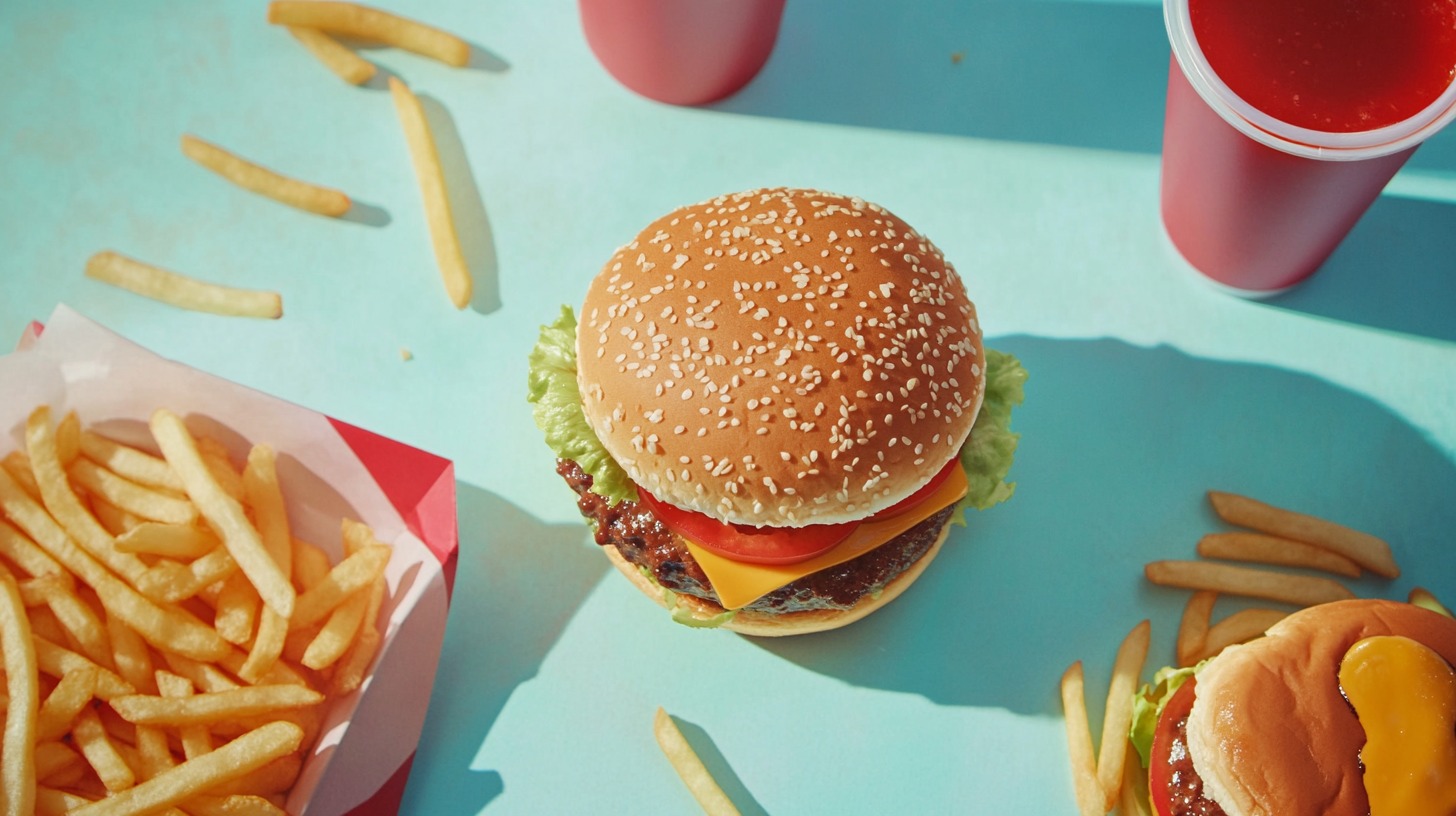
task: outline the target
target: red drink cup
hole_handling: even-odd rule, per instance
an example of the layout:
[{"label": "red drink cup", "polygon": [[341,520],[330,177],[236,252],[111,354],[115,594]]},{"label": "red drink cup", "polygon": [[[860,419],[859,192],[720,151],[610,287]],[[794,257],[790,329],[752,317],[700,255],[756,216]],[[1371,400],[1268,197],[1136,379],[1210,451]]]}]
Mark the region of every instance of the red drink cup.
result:
[{"label": "red drink cup", "polygon": [[[1339,129],[1322,130],[1287,122],[1305,113],[1282,111],[1283,120],[1246,101],[1211,65],[1206,49],[1196,37],[1189,2],[1212,4],[1229,0],[1164,0],[1165,18],[1172,46],[1162,162],[1161,213],[1168,236],[1185,259],[1209,279],[1239,294],[1262,297],[1284,291],[1315,273],[1418,145],[1456,116],[1456,86],[1448,73],[1433,100],[1399,118],[1365,130]],[[1223,42],[1224,53],[1258,52],[1256,44]],[[1285,87],[1283,92],[1297,102],[1299,90]],[[1254,95],[1246,77],[1239,79],[1248,95]],[[1445,65],[1456,68],[1455,49]],[[1333,10],[1350,4],[1324,3]]]},{"label": "red drink cup", "polygon": [[786,0],[579,0],[579,9],[588,44],[607,71],[627,88],[654,100],[677,105],[697,105],[719,100],[739,90],[757,74],[772,53]]}]

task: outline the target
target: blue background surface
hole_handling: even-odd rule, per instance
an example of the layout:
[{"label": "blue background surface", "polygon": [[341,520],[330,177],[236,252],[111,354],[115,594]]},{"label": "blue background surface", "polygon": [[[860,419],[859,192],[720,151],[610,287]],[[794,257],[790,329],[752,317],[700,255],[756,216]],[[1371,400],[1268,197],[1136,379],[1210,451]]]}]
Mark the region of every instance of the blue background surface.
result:
[{"label": "blue background surface", "polygon": [[[463,35],[475,47],[471,66],[457,71],[391,48],[363,52],[423,95],[440,147],[478,294],[468,310],[451,309],[438,280],[403,139],[382,76],[363,89],[345,86],[264,17],[263,3],[8,1],[0,14],[0,332],[10,338],[62,302],[155,351],[456,460],[462,549],[456,593],[428,723],[406,798],[407,813],[686,812],[693,804],[651,740],[652,709],[670,710],[746,812],[1073,813],[1056,681],[1069,662],[1084,659],[1094,717],[1119,638],[1141,618],[1153,620],[1153,664],[1168,662],[1184,593],[1146,586],[1140,570],[1147,559],[1190,557],[1199,535],[1220,528],[1202,494],[1233,489],[1386,536],[1406,571],[1398,581],[1356,581],[1360,594],[1400,597],[1416,582],[1456,601],[1456,130],[1422,147],[1316,278],[1284,296],[1255,303],[1208,288],[1169,247],[1157,219],[1157,179],[1168,50],[1157,3],[1080,0],[932,0],[911,4],[790,0],[773,58],[741,94],[702,109],[657,105],[618,86],[591,58],[572,3],[380,3]],[[739,189],[785,183],[857,194],[891,208],[935,240],[965,277],[993,346],[1016,353],[1030,371],[1013,501],[970,519],[915,588],[881,613],[844,631],[775,643],[680,628],[613,574],[589,540],[524,403],[526,357],[539,326],[579,299],[600,264],[643,225],[673,207]],[[107,248],[210,280],[283,292],[286,317],[273,323],[175,311],[83,278],[86,257]],[[306,215],[235,189],[182,158],[176,142],[188,131],[283,172],[344,189],[361,204],[342,221]]]}]

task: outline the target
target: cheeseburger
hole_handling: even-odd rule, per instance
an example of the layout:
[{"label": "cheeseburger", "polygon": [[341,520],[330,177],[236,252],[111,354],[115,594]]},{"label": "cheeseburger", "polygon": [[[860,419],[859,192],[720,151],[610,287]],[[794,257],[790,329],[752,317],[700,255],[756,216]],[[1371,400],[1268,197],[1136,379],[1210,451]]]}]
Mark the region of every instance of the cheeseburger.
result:
[{"label": "cheeseburger", "polygon": [[1018,440],[1009,428],[1011,408],[1021,400],[1024,373],[1015,359],[984,348],[976,311],[959,276],[934,245],[894,214],[860,199],[804,189],[764,189],[723,196],[665,214],[612,256],[589,286],[579,315],[568,307],[543,332],[531,357],[530,402],[563,476],[611,563],[686,625],[724,627],[753,635],[788,635],[841,627],[883,606],[909,586],[934,558],[962,507],[988,507],[1010,496],[1013,486],[1004,481]]},{"label": "cheeseburger", "polygon": [[1316,606],[1291,615],[1254,642],[1229,648],[1196,668],[1162,672],[1140,695],[1132,738],[1147,763],[1150,802],[1158,816],[1249,816],[1253,814],[1324,814],[1331,816],[1443,815],[1456,812],[1456,620],[1412,604],[1378,600],[1348,600]]}]

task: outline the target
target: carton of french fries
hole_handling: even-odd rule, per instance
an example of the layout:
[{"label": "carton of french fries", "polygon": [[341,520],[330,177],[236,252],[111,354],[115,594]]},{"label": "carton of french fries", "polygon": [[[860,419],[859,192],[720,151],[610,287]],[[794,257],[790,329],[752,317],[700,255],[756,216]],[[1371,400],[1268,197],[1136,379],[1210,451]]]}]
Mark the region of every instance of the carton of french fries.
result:
[{"label": "carton of french fries", "polygon": [[137,812],[343,814],[368,803],[372,812],[393,812],[423,725],[444,632],[456,546],[453,469],[449,461],[160,357],[61,306],[0,365],[0,589],[4,727],[0,740],[0,805],[5,813],[121,814]]}]

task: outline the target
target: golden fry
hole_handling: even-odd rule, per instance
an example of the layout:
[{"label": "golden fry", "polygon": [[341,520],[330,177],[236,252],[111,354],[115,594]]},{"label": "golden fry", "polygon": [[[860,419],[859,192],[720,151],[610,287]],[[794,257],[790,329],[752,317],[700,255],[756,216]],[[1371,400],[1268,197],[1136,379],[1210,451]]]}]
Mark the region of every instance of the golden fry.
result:
[{"label": "golden fry", "polygon": [[1254,562],[1282,566],[1315,569],[1351,578],[1358,578],[1362,569],[1354,561],[1338,553],[1310,544],[1260,533],[1238,532],[1205,534],[1198,543],[1197,550],[1200,557]]},{"label": "golden fry", "polygon": [[288,31],[327,68],[349,84],[361,85],[374,77],[377,71],[376,66],[324,32],[317,29],[297,26],[287,26]]},{"label": "golden fry", "polygon": [[67,471],[73,482],[117,508],[151,521],[180,525],[192,524],[197,518],[196,508],[184,499],[165,494],[131,481],[83,457],[72,462]]},{"label": "golden fry", "polygon": [[113,698],[109,705],[126,721],[137,724],[178,726],[208,725],[238,718],[279,712],[319,704],[324,695],[303,686],[290,684],[270,684],[239,687],[222,691],[197,693],[186,697],[173,697],[146,695],[129,695]]},{"label": "golden fry", "polygon": [[1081,661],[1075,661],[1063,674],[1060,686],[1069,756],[1073,775],[1074,790],[1079,812],[1083,816],[1101,816],[1105,813],[1104,804],[1105,797],[1100,785],[1085,699],[1083,667]]},{"label": "golden fry", "polygon": [[143,263],[111,251],[103,251],[92,256],[87,263],[85,273],[88,277],[179,308],[221,315],[270,319],[280,318],[283,314],[281,297],[277,292],[239,288],[211,283]]},{"label": "golden fry", "polygon": [[82,453],[90,460],[134,482],[156,488],[162,488],[178,494],[183,490],[182,483],[164,460],[139,449],[116,441],[87,430],[82,430],[79,443]]},{"label": "golden fry", "polygon": [[346,36],[378,42],[408,50],[437,60],[453,67],[463,67],[469,63],[470,47],[465,41],[452,34],[416,21],[373,8],[349,2],[336,2],[275,0],[268,7],[268,21],[273,24],[318,29]]},{"label": "golden fry", "polygon": [[1226,594],[1261,598],[1303,606],[1311,606],[1331,601],[1355,598],[1353,592],[1337,582],[1323,577],[1296,575],[1212,562],[1167,560],[1150,562],[1144,568],[1148,580],[1156,584],[1195,590],[1211,590]]},{"label": "golden fry", "polygon": [[459,241],[436,144],[422,106],[410,88],[396,78],[390,77],[389,86],[405,136],[409,152],[421,192],[424,210],[436,257],[448,296],[458,310],[469,305],[473,291],[473,280]]},{"label": "golden fry", "polygon": [[163,408],[152,415],[151,428],[164,457],[182,480],[187,492],[214,530],[220,534],[229,552],[256,588],[264,603],[286,618],[292,616],[295,596],[292,586],[264,547],[260,534],[247,518],[238,502],[226,495],[203,461],[194,439],[179,416]]},{"label": "golden fry", "polygon": [[1315,545],[1342,555],[1380,576],[1388,578],[1398,577],[1400,573],[1388,543],[1376,537],[1321,518],[1280,508],[1240,495],[1210,490],[1208,496],[1217,514],[1226,522],[1273,535]]},{"label": "golden fry", "polygon": [[1197,662],[1197,656],[1203,652],[1214,606],[1218,597],[1218,593],[1210,590],[1200,590],[1193,593],[1187,601],[1180,623],[1176,646],[1176,658],[1179,666],[1190,666]]},{"label": "golden fry", "polygon": [[390,550],[383,546],[372,546],[348,556],[331,569],[327,577],[316,586],[299,596],[290,624],[291,629],[306,628],[323,620],[341,603],[355,593],[365,589],[382,573],[390,557]]},{"label": "golden fry", "polygon": [[221,541],[207,529],[196,525],[153,522],[143,522],[116,538],[115,545],[118,550],[131,553],[153,555],[182,560],[190,560],[204,556],[221,545]]},{"label": "golden fry", "polygon": [[37,779],[34,755],[40,706],[38,662],[26,613],[17,585],[8,575],[0,578],[0,650],[3,654],[7,703],[3,733],[0,739],[0,787],[3,791],[3,816],[29,816],[34,809]]},{"label": "golden fry", "polygon": [[1124,765],[1127,759],[1128,736],[1133,716],[1133,699],[1150,644],[1150,621],[1144,619],[1126,635],[1117,653],[1107,695],[1101,741],[1097,762],[1099,784],[1104,796],[1103,812],[1111,810],[1120,797],[1124,776]]},{"label": "golden fry", "polygon": [[236,779],[266,765],[277,758],[296,751],[302,742],[303,732],[298,726],[284,722],[273,722],[253,730],[210,753],[185,761],[153,778],[126,790],[73,811],[73,816],[121,816],[134,813],[155,811],[180,804],[190,797]]},{"label": "golden fry", "polygon": [[659,746],[676,772],[705,812],[713,816],[737,815],[739,811],[718,784],[681,732],[672,718],[659,706],[654,715],[653,731]]},{"label": "golden fry", "polygon": [[1256,608],[1250,608],[1233,613],[1211,626],[1203,647],[1194,662],[1214,656],[1230,645],[1247,642],[1264,634],[1266,630],[1289,614],[1280,610]]},{"label": "golden fry", "polygon": [[286,176],[244,159],[214,144],[188,134],[181,138],[182,153],[195,162],[240,187],[301,210],[336,218],[347,213],[352,205],[349,197],[338,190],[317,185]]},{"label": "golden fry", "polygon": [[86,709],[77,718],[71,733],[75,744],[108,791],[115,792],[131,788],[136,782],[135,773],[122,756],[94,709]]}]

